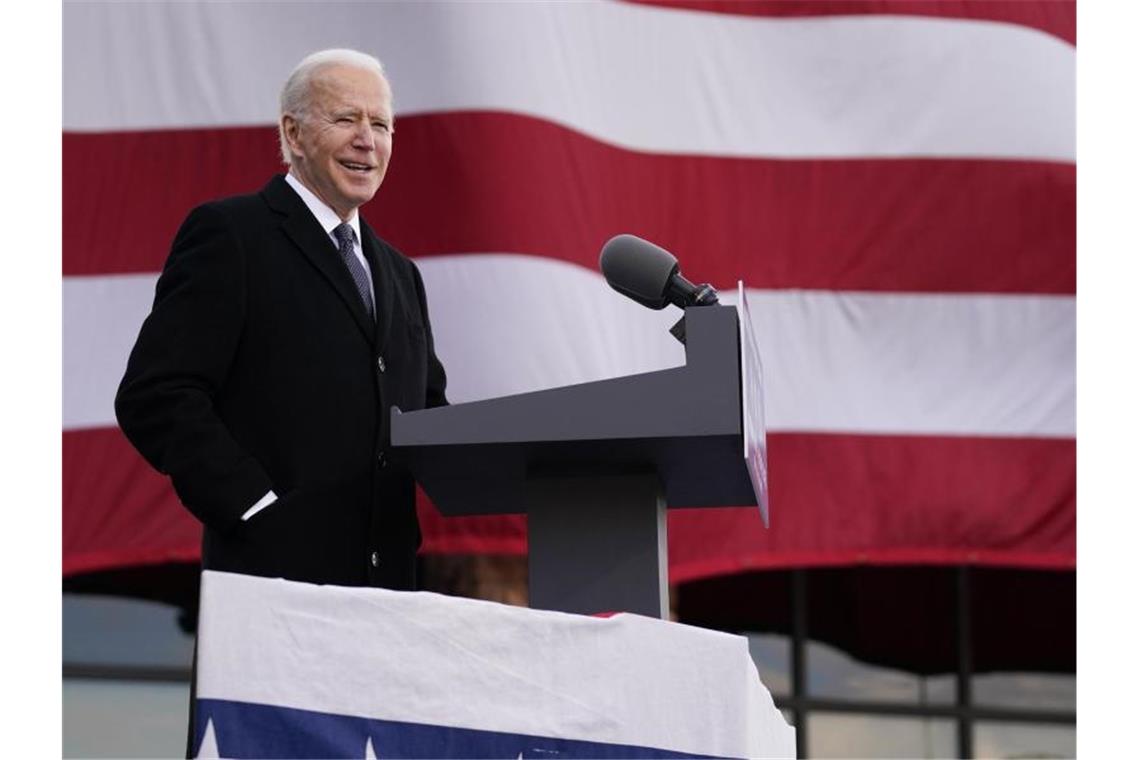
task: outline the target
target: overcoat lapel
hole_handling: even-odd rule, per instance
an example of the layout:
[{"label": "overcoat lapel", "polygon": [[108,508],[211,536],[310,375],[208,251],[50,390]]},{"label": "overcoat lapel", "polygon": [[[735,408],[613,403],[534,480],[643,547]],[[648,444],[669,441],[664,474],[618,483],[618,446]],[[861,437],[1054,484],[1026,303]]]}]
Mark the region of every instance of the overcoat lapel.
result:
[{"label": "overcoat lapel", "polygon": [[301,199],[279,174],[264,188],[263,195],[271,207],[285,215],[282,226],[286,234],[341,298],[369,343],[374,341],[376,326],[366,312],[365,307],[348,271],[331,240]]},{"label": "overcoat lapel", "polygon": [[382,351],[388,343],[388,335],[392,322],[392,317],[396,294],[387,254],[382,250],[377,238],[371,229],[362,220],[360,225],[362,241],[362,248],[372,273],[373,292],[375,296],[376,316],[376,346]]}]

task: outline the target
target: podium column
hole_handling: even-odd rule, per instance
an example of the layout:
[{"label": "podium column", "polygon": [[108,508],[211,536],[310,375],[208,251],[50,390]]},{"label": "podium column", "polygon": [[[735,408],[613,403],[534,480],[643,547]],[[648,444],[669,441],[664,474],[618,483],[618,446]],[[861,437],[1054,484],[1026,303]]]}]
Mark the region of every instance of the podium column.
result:
[{"label": "podium column", "polygon": [[669,615],[668,588],[666,506],[659,479],[655,473],[619,475],[534,476],[528,481],[529,607],[583,614],[603,612],[630,612],[664,619]]}]

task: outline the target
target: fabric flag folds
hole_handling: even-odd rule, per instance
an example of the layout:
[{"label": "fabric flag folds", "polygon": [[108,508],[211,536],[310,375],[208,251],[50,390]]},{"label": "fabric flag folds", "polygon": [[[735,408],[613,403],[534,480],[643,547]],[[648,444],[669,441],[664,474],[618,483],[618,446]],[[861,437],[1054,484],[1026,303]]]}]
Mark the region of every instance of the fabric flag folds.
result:
[{"label": "fabric flag folds", "polygon": [[[1075,567],[1075,11],[1070,3],[815,3],[66,3],[64,13],[64,575],[198,557],[199,530],[162,477],[150,471],[114,426],[112,397],[176,227],[190,207],[209,198],[254,190],[281,167],[276,151],[276,96],[291,67],[309,51],[334,45],[360,48],[383,59],[393,82],[397,123],[392,164],[384,186],[362,213],[383,237],[417,260],[424,274],[439,354],[448,367],[453,403],[677,366],[684,356],[667,331],[678,314],[649,312],[609,291],[595,268],[600,245],[615,233],[631,232],[675,252],[689,278],[730,292],[744,280],[766,371],[771,527],[765,531],[754,509],[683,510],[669,517],[671,577],[675,582],[750,569],[852,563],[968,563],[1058,569]],[[424,502],[425,551],[526,551],[521,518],[443,520]]]},{"label": "fabric flag folds", "polygon": [[794,757],[794,735],[756,673],[745,638],[628,614],[602,619],[427,594],[320,586],[207,571],[203,573],[195,733],[196,757],[428,757]]}]

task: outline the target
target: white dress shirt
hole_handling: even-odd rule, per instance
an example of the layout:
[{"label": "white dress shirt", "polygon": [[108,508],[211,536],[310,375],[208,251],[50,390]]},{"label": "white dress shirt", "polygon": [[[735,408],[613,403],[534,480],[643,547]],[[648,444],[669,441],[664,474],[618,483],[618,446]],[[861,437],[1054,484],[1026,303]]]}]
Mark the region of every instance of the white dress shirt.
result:
[{"label": "white dress shirt", "polygon": [[[286,181],[297,193],[329,237],[335,248],[339,250],[339,243],[333,232],[342,222],[337,213],[323,202],[310,190],[301,183],[293,174],[289,173],[285,176]],[[367,277],[369,292],[373,307],[375,307],[375,298],[371,279],[372,275],[369,264],[362,251],[359,215],[355,209],[347,222],[354,232],[353,247],[355,255],[363,267]]]}]

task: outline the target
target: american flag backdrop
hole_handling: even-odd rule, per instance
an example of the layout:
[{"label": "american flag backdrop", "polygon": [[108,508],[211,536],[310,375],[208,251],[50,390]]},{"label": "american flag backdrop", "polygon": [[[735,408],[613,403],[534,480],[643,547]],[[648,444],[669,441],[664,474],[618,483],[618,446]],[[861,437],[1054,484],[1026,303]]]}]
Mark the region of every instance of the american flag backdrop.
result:
[{"label": "american flag backdrop", "polygon": [[[1068,570],[1076,563],[1075,460],[1075,4],[1060,2],[834,2],[64,3],[63,266],[64,320],[63,476],[63,575],[198,558],[200,530],[167,483],[135,453],[115,425],[112,398],[175,231],[189,208],[210,198],[254,191],[281,168],[275,126],[279,86],[304,54],[326,47],[354,47],[380,57],[393,83],[397,120],[392,163],[380,192],[361,212],[382,237],[416,259],[424,275],[438,351],[448,369],[453,404],[682,364],[683,352],[666,331],[679,314],[647,311],[609,290],[595,267],[600,246],[613,234],[632,232],[676,253],[689,280],[711,283],[727,295],[744,280],[765,367],[772,525],[765,530],[754,507],[677,511],[669,516],[670,575],[675,582],[752,569],[841,564],[970,564]],[[428,502],[420,503],[427,552],[520,552],[526,549],[522,518],[441,519]]]}]

